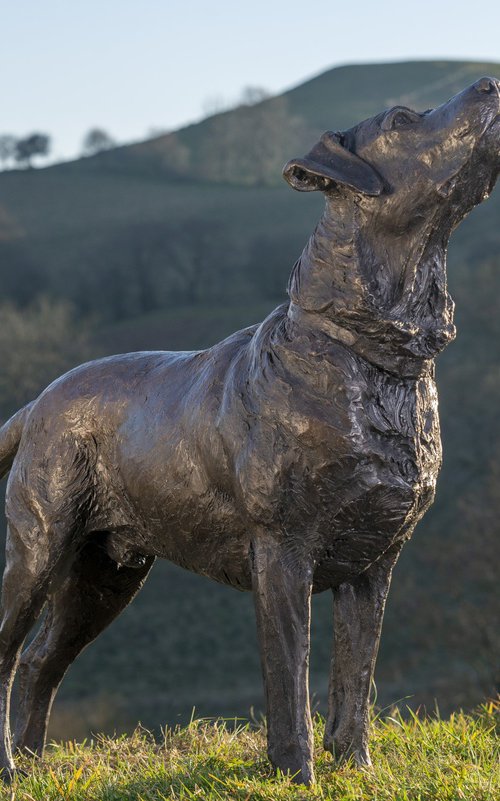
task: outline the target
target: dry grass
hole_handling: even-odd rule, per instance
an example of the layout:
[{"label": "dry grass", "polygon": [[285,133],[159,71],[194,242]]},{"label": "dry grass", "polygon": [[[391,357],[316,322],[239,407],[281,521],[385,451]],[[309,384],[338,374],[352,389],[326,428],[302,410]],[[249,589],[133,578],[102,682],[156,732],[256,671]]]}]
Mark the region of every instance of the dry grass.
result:
[{"label": "dry grass", "polygon": [[166,731],[162,742],[155,741],[149,732],[139,728],[129,737],[109,738],[100,736],[91,742],[51,744],[44,760],[37,762],[24,757],[19,763],[29,776],[16,780],[12,787],[0,789],[0,799],[23,801],[189,801],[193,799],[245,801],[280,801],[316,799],[343,801],[491,801],[500,798],[497,728],[500,705],[491,701],[472,716],[459,712],[444,721],[438,717],[422,718],[412,713],[406,719],[397,710],[384,719],[374,718],[372,734],[373,771],[359,771],[349,764],[335,771],[331,759],[321,748],[322,720],[316,719],[316,762],[317,784],[309,789],[293,784],[289,777],[273,776],[266,759],[264,730],[247,724],[238,726],[224,721],[196,720],[186,727]]}]

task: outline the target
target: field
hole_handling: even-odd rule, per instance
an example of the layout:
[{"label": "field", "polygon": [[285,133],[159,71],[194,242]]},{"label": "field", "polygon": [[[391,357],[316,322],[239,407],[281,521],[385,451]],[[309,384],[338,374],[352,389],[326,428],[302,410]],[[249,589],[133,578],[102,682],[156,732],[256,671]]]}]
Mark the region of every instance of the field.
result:
[{"label": "field", "polygon": [[425,718],[413,713],[408,719],[394,709],[384,718],[374,720],[371,743],[373,770],[356,770],[350,762],[335,771],[331,756],[321,749],[322,721],[318,716],[315,722],[315,763],[317,784],[309,789],[294,784],[288,776],[274,777],[265,756],[265,733],[263,727],[239,721],[216,721],[192,720],[186,727],[166,730],[158,741],[143,729],[138,729],[129,737],[108,738],[98,737],[83,744],[70,743],[50,745],[42,762],[36,763],[26,757],[19,765],[29,772],[29,777],[15,782],[11,789],[0,790],[0,798],[12,801],[190,801],[197,798],[207,801],[338,801],[488,801],[499,798],[500,779],[497,731],[498,707],[492,701],[473,715],[453,714],[447,721],[438,717]]}]

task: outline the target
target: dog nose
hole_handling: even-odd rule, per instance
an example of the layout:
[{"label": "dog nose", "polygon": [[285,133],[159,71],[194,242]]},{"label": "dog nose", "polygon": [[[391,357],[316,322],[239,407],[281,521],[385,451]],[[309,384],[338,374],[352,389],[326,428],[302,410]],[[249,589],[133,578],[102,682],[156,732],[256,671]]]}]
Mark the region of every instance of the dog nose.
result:
[{"label": "dog nose", "polygon": [[496,80],[492,78],[488,77],[484,77],[475,83],[474,86],[477,92],[489,94],[495,94],[500,95],[500,83]]}]

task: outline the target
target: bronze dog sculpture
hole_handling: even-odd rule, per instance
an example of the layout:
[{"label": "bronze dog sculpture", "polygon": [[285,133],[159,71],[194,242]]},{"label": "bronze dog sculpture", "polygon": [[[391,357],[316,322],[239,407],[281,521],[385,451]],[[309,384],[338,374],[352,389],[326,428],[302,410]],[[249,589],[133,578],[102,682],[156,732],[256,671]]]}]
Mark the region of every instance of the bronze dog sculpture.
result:
[{"label": "bronze dog sculpture", "polygon": [[289,298],[259,325],[240,331],[207,351],[187,353],[149,352],[111,357],[80,366],[59,379],[0,429],[0,476],[10,471],[7,495],[8,538],[0,636],[1,718],[0,765],[7,777],[14,768],[9,733],[10,691],[21,647],[46,601],[48,607],[41,629],[19,662],[20,703],[15,746],[42,753],[51,704],[68,665],[135,597],[156,556],[254,594],[267,703],[268,751],[272,764],[304,783],[313,781],[313,744],[308,692],[308,671],[311,592],[334,591],[334,646],[324,747],[340,759],[352,755],[359,765],[370,765],[368,746],[368,700],[391,573],[403,544],[433,500],[441,453],[433,357],[454,337],[453,304],[446,290],[445,250],[452,230],[492,189],[500,170],[500,83],[486,77],[432,112],[419,113],[397,106],[343,133],[327,132],[305,158],[288,162],[283,174],[295,189],[325,193],[326,211],[290,275]]}]

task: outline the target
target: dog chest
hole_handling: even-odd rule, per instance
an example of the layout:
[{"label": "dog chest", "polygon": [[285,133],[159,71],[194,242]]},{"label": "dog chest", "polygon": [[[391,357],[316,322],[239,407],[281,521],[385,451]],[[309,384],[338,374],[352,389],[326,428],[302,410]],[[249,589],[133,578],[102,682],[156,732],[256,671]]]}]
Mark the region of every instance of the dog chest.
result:
[{"label": "dog chest", "polygon": [[286,394],[286,406],[281,402],[280,416],[263,415],[250,435],[251,443],[240,474],[247,506],[252,516],[270,526],[278,526],[290,542],[292,550],[312,549],[343,574],[351,575],[364,569],[397,539],[408,535],[431,502],[441,461],[441,448],[435,383],[429,374],[417,379],[399,378],[363,362],[349,373],[334,371],[318,380],[309,395],[303,385]]},{"label": "dog chest", "polygon": [[357,394],[351,388],[349,405],[351,426],[340,459],[335,456],[335,443],[331,442],[331,462],[317,467],[315,492],[317,512],[318,548],[324,565],[329,564],[329,573],[345,577],[360,572],[397,541],[408,537],[432,501],[441,461],[441,448],[436,389],[433,379],[428,376],[416,380],[401,379],[371,368],[370,375],[357,382]]}]

